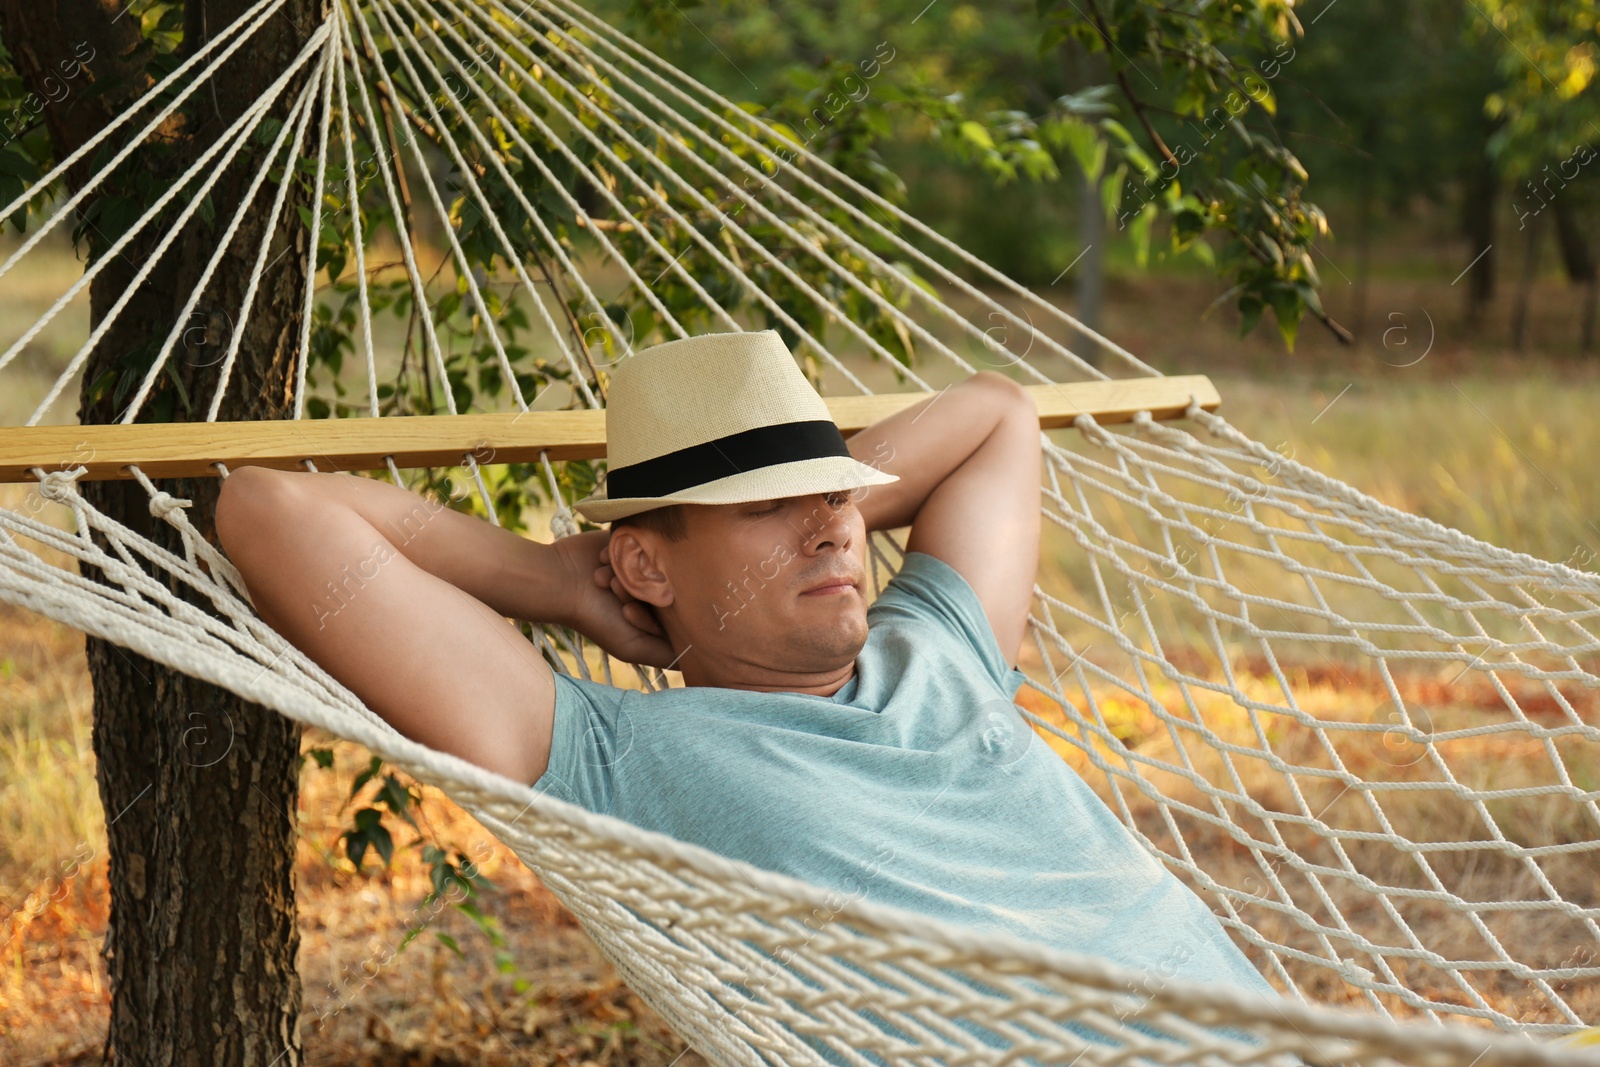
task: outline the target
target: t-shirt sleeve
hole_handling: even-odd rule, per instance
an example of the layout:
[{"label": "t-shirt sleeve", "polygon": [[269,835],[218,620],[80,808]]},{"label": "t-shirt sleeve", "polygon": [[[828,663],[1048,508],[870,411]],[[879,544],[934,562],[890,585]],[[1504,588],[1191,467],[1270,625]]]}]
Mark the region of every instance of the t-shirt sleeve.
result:
[{"label": "t-shirt sleeve", "polygon": [[976,592],[957,570],[939,558],[923,552],[912,551],[907,553],[898,573],[886,584],[872,608],[881,613],[897,613],[930,620],[943,627],[974,651],[990,676],[1009,697],[1026,681],[1026,676],[1007,662]]},{"label": "t-shirt sleeve", "polygon": [[627,697],[641,694],[554,671],[555,697],[550,759],[546,770],[533,784],[535,792],[546,793],[600,814],[613,814],[613,776],[616,765],[632,744],[631,720],[626,707]]}]

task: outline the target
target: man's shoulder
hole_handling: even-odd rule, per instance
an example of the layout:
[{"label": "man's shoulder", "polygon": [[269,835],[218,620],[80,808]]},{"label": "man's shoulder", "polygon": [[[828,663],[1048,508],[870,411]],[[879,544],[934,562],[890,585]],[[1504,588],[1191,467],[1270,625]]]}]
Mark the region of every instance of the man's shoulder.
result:
[{"label": "man's shoulder", "polygon": [[933,555],[918,551],[908,551],[896,573],[883,586],[882,591],[869,607],[869,615],[895,612],[939,619],[967,616],[970,608],[982,609],[974,590],[953,566]]},{"label": "man's shoulder", "polygon": [[907,552],[901,566],[868,610],[871,623],[879,626],[901,622],[919,623],[977,655],[989,675],[1012,693],[1021,682],[1020,673],[1012,668],[1000,648],[991,624],[976,591],[951,564],[929,553],[913,550]]}]

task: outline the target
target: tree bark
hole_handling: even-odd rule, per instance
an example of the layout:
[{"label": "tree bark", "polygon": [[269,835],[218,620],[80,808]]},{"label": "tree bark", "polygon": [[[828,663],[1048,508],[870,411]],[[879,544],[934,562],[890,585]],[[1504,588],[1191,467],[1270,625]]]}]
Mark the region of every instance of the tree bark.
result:
[{"label": "tree bark", "polygon": [[1557,197],[1552,205],[1558,247],[1569,281],[1583,291],[1580,318],[1579,349],[1585,355],[1594,351],[1597,297],[1600,297],[1600,267],[1596,261],[1580,207],[1575,205],[1573,196]]},{"label": "tree bark", "polygon": [[[294,1067],[302,1061],[293,870],[301,729],[297,722],[91,636],[86,653],[94,691],[93,745],[107,826],[111,905],[104,950],[111,990],[111,1017],[103,1058],[107,1063]],[[44,110],[57,159],[74,150],[152,82],[143,73],[139,25],[115,0],[64,0],[54,5],[0,0],[0,31],[23,80],[35,89],[81,41],[95,51],[84,77],[110,91],[92,96],[79,92]],[[287,67],[323,15],[323,0],[292,0],[93,196],[153,198]],[[95,384],[129,370],[141,378],[183,308],[266,147],[260,145],[234,161],[211,192],[216,221],[192,220],[88,359],[78,413],[83,424],[116,421],[127,402]],[[224,420],[277,418],[289,414],[309,237],[293,205],[305,197],[295,188],[273,237],[273,253],[287,251],[263,279],[219,415]],[[203,420],[276,190],[269,179],[198,305],[200,311],[136,421]],[[148,496],[136,481],[85,482],[84,497],[103,512],[180,557],[184,551],[174,528],[150,516]],[[156,241],[143,235],[113,260],[91,285],[91,322],[101,324]],[[243,0],[190,0],[185,12],[184,54],[192,53],[249,5]],[[189,518],[213,543],[217,479],[162,479],[157,487],[193,502]],[[167,581],[175,596],[200,604],[188,587]],[[75,190],[90,176],[80,167],[66,177]],[[158,192],[140,191],[139,176],[156,176]],[[87,236],[102,252],[110,240],[94,229]],[[97,569],[83,565],[85,576],[103,581]]]},{"label": "tree bark", "polygon": [[1467,272],[1466,320],[1472,326],[1480,323],[1495,293],[1496,255],[1493,248],[1495,235],[1495,209],[1500,189],[1499,177],[1494,164],[1485,148],[1466,184],[1462,207],[1462,230],[1468,241],[1468,257],[1478,257]]},{"label": "tree bark", "polygon": [[[1080,170],[1078,186],[1078,235],[1083,248],[1074,270],[1075,317],[1090,330],[1101,332],[1105,273],[1105,247],[1108,235],[1104,208],[1098,183]],[[1089,52],[1079,44],[1069,42],[1062,47],[1062,66],[1067,84],[1074,91],[1105,83],[1109,76],[1109,68],[1103,56]],[[1100,344],[1092,335],[1082,331],[1074,348],[1085,361],[1096,367],[1102,367],[1104,358]]]},{"label": "tree bark", "polygon": [[1528,339],[1529,308],[1538,269],[1538,257],[1541,221],[1536,214],[1529,220],[1526,228],[1525,247],[1522,273],[1520,278],[1512,313],[1511,330],[1511,342],[1514,351],[1521,352],[1525,351]]},{"label": "tree bark", "polygon": [[[1076,269],[1075,288],[1077,318],[1091,330],[1101,331],[1105,271],[1104,248],[1106,241],[1106,222],[1098,185],[1080,172],[1079,237],[1085,246]],[[1091,336],[1083,336],[1081,343],[1084,359],[1099,368],[1103,362],[1099,344]]]},{"label": "tree bark", "polygon": [[[1358,179],[1359,203],[1356,238],[1356,258],[1352,331],[1357,347],[1366,347],[1368,343],[1368,316],[1370,289],[1370,270],[1376,195],[1375,166],[1362,167]],[[1378,133],[1376,119],[1369,117],[1363,127],[1361,144],[1377,144]]]}]

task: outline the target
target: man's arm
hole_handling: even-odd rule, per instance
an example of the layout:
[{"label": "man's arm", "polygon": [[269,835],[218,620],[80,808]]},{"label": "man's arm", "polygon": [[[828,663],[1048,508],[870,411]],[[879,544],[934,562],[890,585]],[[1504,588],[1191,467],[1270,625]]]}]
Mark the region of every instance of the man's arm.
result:
[{"label": "man's arm", "polygon": [[565,543],[541,544],[385,482],[343,474],[277,471],[248,465],[232,472],[223,485],[216,513],[218,538],[243,577],[259,616],[407,737],[528,784],[541,776],[548,762],[554,713],[554,676],[536,649],[503,616],[571,625],[592,572]]},{"label": "man's arm", "polygon": [[869,531],[912,526],[906,549],[938,557],[962,575],[978,594],[1002,652],[1013,665],[1020,651],[1036,576],[1040,537],[1040,431],[1037,409],[1027,389],[996,371],[984,371],[861,430],[846,442],[855,458],[901,478],[898,482],[858,489],[855,498]]}]

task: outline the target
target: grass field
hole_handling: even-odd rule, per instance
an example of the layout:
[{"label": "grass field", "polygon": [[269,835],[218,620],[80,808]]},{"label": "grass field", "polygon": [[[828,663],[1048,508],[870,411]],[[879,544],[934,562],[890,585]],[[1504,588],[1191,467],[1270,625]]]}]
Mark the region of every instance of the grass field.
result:
[{"label": "grass field", "polygon": [[[1600,431],[1593,416],[1600,389],[1594,368],[1566,359],[1518,359],[1477,338],[1440,336],[1425,359],[1377,342],[1355,352],[1335,349],[1311,327],[1293,358],[1259,335],[1241,343],[1219,324],[1195,325],[1210,293],[1207,283],[1168,277],[1113,285],[1107,331],[1164,370],[1212,373],[1225,400],[1220,413],[1251,436],[1384,501],[1501,546],[1592,570],[1600,546]],[[306,745],[332,745],[337,769],[304,772],[297,877],[308,1063],[563,1063],[696,1064],[699,1059],[618,981],[559,903],[472,819],[430,788],[425,809],[436,839],[492,851],[483,871],[500,887],[487,906],[500,921],[516,964],[514,974],[495,971],[488,942],[466,917],[450,909],[423,917],[416,909],[428,889],[425,869],[408,851],[387,872],[360,874],[334,852],[348,816],[337,812],[352,773],[366,762],[362,749],[310,732]],[[82,635],[24,611],[0,609],[0,1063],[88,1063],[99,1048],[108,1003],[100,948],[107,908],[103,813],[96,790]],[[1376,677],[1316,676],[1304,677],[1308,709],[1330,717],[1381,704],[1382,684]],[[1053,588],[1082,590],[1083,570],[1066,538],[1048,527],[1040,581]],[[1544,753],[1486,741],[1457,755],[1516,782]],[[1403,283],[1379,290],[1373,312],[1392,306],[1409,315],[1452,298],[1444,283]],[[26,355],[42,383],[70,350],[70,336],[86,327],[81,308],[69,308],[59,334]],[[1597,827],[1549,823],[1537,803],[1504,813],[1534,840],[1594,837]],[[1130,742],[1157,756],[1166,743],[1145,708],[1107,701]],[[44,278],[0,309],[0,336],[13,336],[59,279]],[[1461,814],[1421,801],[1398,811],[1403,831],[1425,838]],[[1450,871],[1475,893],[1518,893],[1515,873],[1488,867]],[[1565,329],[1567,311],[1554,288],[1540,292],[1540,327],[1553,336]],[[1493,693],[1439,708],[1464,726],[1495,706]],[[388,965],[373,969],[371,958],[424,920],[429,930]],[[1189,846],[1224,870],[1229,841],[1196,835]],[[33,401],[16,393],[0,398],[0,423],[24,419]],[[1593,988],[1562,991],[1592,1019],[1600,1018],[1600,995]],[[1582,869],[1556,873],[1576,898],[1595,880]],[[28,507],[27,488],[0,485],[0,507]],[[861,369],[874,389],[895,387],[884,367]],[[459,960],[434,933],[453,936],[467,954]],[[71,421],[70,394],[47,421]],[[1528,920],[1503,932],[1531,943]],[[1287,797],[1268,794],[1261,801],[1288,811]],[[1449,916],[1435,915],[1436,932],[1449,937]],[[1307,992],[1341,1000],[1332,983]],[[1367,816],[1353,810],[1346,825],[1359,828]],[[1057,746],[1083,770],[1081,753]],[[1268,686],[1247,671],[1241,684]],[[1071,447],[1076,431],[1055,431]],[[1265,566],[1254,580],[1275,580]]]}]

